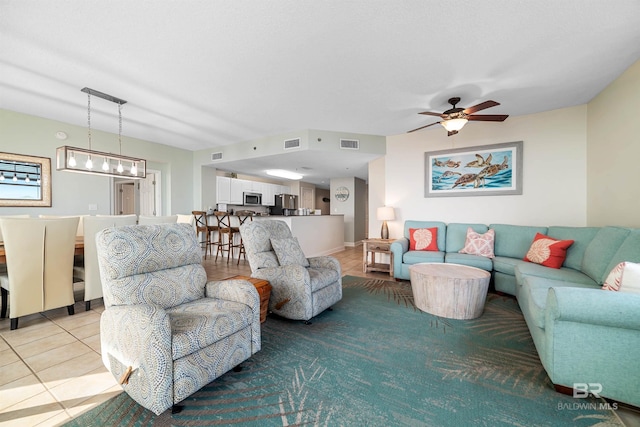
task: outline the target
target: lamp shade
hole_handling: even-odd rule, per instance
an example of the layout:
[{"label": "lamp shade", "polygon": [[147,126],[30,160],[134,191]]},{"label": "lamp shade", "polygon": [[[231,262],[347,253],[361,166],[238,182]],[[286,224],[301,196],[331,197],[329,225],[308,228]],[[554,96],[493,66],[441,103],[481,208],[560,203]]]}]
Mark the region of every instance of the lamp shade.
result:
[{"label": "lamp shade", "polygon": [[377,219],[380,220],[386,221],[387,220],[394,220],[395,218],[394,208],[393,207],[383,206],[385,207],[381,207],[377,208]]},{"label": "lamp shade", "polygon": [[452,119],[444,121],[441,122],[442,125],[448,132],[457,131],[461,130],[464,127],[468,120],[463,118],[459,118],[457,119]]}]

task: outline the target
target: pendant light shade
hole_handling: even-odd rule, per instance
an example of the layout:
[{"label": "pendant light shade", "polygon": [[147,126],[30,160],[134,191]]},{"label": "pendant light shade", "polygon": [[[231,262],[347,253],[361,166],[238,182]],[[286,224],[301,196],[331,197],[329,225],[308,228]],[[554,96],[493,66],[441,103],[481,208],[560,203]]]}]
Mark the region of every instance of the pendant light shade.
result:
[{"label": "pendant light shade", "polygon": [[[87,117],[88,139],[88,149],[68,146],[58,147],[56,151],[57,170],[80,173],[138,179],[146,177],[146,160],[122,155],[122,115],[121,108],[127,101],[112,96],[86,87],[80,91],[87,93]],[[96,151],[92,149],[91,118],[91,99],[92,95],[118,104],[119,131],[118,136],[119,154]],[[98,161],[102,159],[101,167],[94,167],[94,158]]]}]

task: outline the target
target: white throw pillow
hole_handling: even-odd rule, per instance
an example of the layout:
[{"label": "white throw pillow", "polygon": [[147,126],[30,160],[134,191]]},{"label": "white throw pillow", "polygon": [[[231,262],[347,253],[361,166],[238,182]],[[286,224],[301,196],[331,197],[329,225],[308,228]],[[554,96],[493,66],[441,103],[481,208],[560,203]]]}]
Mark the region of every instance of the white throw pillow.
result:
[{"label": "white throw pillow", "polygon": [[640,264],[629,262],[621,262],[612,269],[604,283],[602,288],[605,290],[618,291],[623,292],[636,293],[640,294]]}]

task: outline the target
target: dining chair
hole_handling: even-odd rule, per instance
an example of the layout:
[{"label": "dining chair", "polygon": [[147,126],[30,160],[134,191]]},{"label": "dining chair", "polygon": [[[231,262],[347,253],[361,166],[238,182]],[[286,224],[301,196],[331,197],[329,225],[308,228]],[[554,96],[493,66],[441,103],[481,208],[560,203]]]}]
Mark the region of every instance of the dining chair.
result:
[{"label": "dining chair", "polygon": [[0,218],[0,227],[3,233],[7,264],[6,273],[0,276],[2,307],[0,316],[4,318],[9,313],[11,331],[17,329],[19,317],[52,309],[66,306],[69,314],[74,315],[73,274],[73,267],[78,217],[52,219],[34,218]]},{"label": "dining chair", "polygon": [[[0,216],[0,218],[28,218],[31,216],[27,214],[19,214],[17,215],[4,215]],[[1,229],[0,232],[0,243],[3,242],[3,235]]]},{"label": "dining chair", "polygon": [[133,215],[110,215],[90,216],[84,217],[84,265],[82,268],[76,267],[74,273],[77,279],[84,281],[84,292],[85,310],[89,311],[91,307],[91,301],[102,297],[103,295],[98,263],[95,237],[98,232],[106,228],[128,225],[136,225],[137,217],[134,213]]},{"label": "dining chair", "polygon": [[202,240],[200,241],[201,247],[203,247],[205,251],[204,257],[206,261],[207,253],[207,249],[212,256],[212,249],[213,243],[212,234],[218,231],[218,225],[208,225],[208,219],[207,212],[203,211],[192,211],[193,220],[195,224],[196,234],[201,236]]},{"label": "dining chair", "polygon": [[162,216],[158,216],[140,215],[138,218],[138,225],[149,225],[169,223],[177,223],[178,215]]}]

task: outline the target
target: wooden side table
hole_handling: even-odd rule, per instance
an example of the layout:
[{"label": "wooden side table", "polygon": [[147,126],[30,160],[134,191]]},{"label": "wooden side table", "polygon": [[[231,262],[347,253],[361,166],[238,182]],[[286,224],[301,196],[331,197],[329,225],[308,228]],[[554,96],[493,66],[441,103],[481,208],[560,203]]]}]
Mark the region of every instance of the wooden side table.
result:
[{"label": "wooden side table", "polygon": [[[391,239],[367,239],[363,241],[363,271],[364,273],[376,271],[381,272],[388,272],[390,276],[394,276],[393,258],[393,254],[390,249],[391,243],[394,241]],[[388,254],[390,258],[389,263],[376,262],[376,254]]]},{"label": "wooden side table", "polygon": [[260,297],[260,322],[262,323],[266,321],[266,316],[267,316],[270,293],[272,287],[267,280],[240,275],[238,275],[224,279],[225,280],[245,280],[251,282],[256,288]]}]

